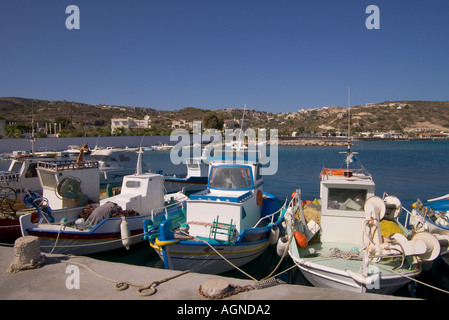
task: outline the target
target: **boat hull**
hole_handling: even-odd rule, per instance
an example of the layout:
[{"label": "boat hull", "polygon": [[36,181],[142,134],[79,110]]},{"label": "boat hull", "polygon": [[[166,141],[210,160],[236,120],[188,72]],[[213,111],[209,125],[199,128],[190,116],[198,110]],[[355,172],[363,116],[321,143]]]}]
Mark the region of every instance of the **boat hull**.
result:
[{"label": "boat hull", "polygon": [[[41,251],[57,254],[62,254],[85,255],[108,251],[123,248],[121,229],[122,218],[108,218],[103,220],[93,228],[89,230],[79,230],[73,227],[66,227],[58,225],[40,224],[33,224],[29,217],[24,216],[20,218],[20,222],[23,236],[30,235],[39,237]],[[142,215],[129,217],[125,219],[128,225],[128,229],[130,234],[129,241],[129,245],[133,245],[143,241],[143,220],[156,220],[168,212],[176,212],[184,204],[180,203],[179,205],[173,206],[167,211],[164,210],[153,214]]]},{"label": "boat hull", "polygon": [[374,263],[368,265],[369,276],[365,278],[361,276],[360,272],[363,262],[360,260],[349,260],[341,258],[329,258],[318,256],[311,258],[300,258],[296,245],[294,242],[288,251],[292,259],[306,279],[314,286],[318,287],[338,289],[354,292],[385,294],[392,294],[405,285],[411,282],[412,278],[416,277],[420,274],[421,270],[418,264],[408,270],[400,269],[394,271],[395,267],[390,264]]},{"label": "boat hull", "polygon": [[176,244],[171,245],[167,245],[161,248],[154,243],[151,244],[162,260],[166,269],[179,270],[190,270],[194,272],[212,274],[219,274],[247,264],[261,255],[268,247],[268,241],[238,245],[224,245],[212,244],[209,246],[199,241],[182,241]]}]

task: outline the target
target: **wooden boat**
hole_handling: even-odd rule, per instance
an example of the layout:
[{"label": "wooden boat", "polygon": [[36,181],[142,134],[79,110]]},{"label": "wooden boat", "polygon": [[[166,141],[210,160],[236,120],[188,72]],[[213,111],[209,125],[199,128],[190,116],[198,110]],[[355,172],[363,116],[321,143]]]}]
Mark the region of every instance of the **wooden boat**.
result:
[{"label": "wooden boat", "polygon": [[[437,239],[429,233],[421,232],[414,235],[399,223],[398,218],[402,211],[400,200],[392,196],[381,198],[375,196],[375,184],[370,174],[362,167],[358,169],[350,169],[349,165],[355,158],[348,145],[346,161],[348,165],[344,170],[324,169],[321,173],[320,196],[320,205],[306,205],[301,201],[299,189],[295,195],[300,210],[285,218],[290,221],[288,229],[289,239],[288,253],[301,272],[314,286],[343,289],[358,292],[367,292],[389,294],[394,292],[420,274],[423,261],[431,261],[439,255],[440,245]],[[306,210],[310,208],[314,208],[310,213]]]},{"label": "wooden boat", "polygon": [[[187,201],[184,218],[177,220],[175,226],[171,218],[164,221],[156,228],[150,224],[145,224],[146,237],[163,261],[166,269],[183,270],[190,270],[195,272],[215,274],[221,273],[243,265],[255,259],[267,249],[270,243],[270,234],[275,234],[275,240],[271,239],[271,243],[275,243],[280,230],[287,204],[282,205],[280,200],[262,190],[263,182],[257,153],[251,155],[247,152],[232,152],[232,154],[217,154],[209,160],[209,172],[207,189],[191,195]],[[173,231],[180,223],[181,227]],[[155,229],[159,232],[153,233]]]},{"label": "wooden boat", "polygon": [[[67,205],[78,197],[78,202],[84,193],[81,187],[97,187],[96,193],[98,198],[99,178],[97,165],[97,172],[88,174],[89,178],[96,179],[96,182],[79,179],[79,184],[74,180],[57,180],[56,186],[54,179],[62,172],[64,168],[47,169],[39,171],[45,191],[49,190],[49,195],[59,193],[61,206],[57,212],[66,213],[63,219],[49,221],[48,216],[53,214],[54,210],[48,210],[48,206],[40,205],[42,220],[38,223],[33,223],[29,215],[20,217],[21,232],[24,236],[31,235],[39,237],[42,252],[82,255],[96,253],[130,246],[141,241],[142,227],[142,221],[146,219],[152,219],[160,215],[164,215],[183,206],[186,196],[181,193],[166,195],[163,190],[163,177],[157,174],[149,173],[143,173],[141,169],[141,156],[139,156],[138,165],[135,174],[124,176],[121,194],[98,201],[88,201],[93,203],[90,215],[85,211],[86,205],[82,207],[74,207],[73,210],[67,209]],[[73,177],[74,171],[69,175]],[[51,182],[55,187],[51,188]],[[47,209],[47,214],[43,211]]]}]

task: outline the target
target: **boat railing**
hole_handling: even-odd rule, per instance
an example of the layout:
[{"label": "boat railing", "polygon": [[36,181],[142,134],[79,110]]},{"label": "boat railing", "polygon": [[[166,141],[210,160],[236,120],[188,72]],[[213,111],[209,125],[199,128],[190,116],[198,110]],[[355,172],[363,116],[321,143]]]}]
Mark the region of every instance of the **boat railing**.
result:
[{"label": "boat railing", "polygon": [[185,207],[186,203],[186,201],[179,202],[177,201],[173,203],[162,207],[156,208],[151,210],[151,219],[154,219],[155,215],[156,214],[162,212],[160,211],[164,211],[167,219],[169,216],[168,214],[170,210],[175,208],[177,209],[181,208],[181,209]]},{"label": "boat railing", "polygon": [[267,220],[271,220],[269,221],[272,225],[274,223],[274,219],[276,215],[286,208],[287,203],[287,199],[286,199],[283,205],[276,211],[275,212],[265,216],[259,219],[258,222],[252,227],[254,228],[258,227],[258,226],[262,221]]},{"label": "boat railing", "polygon": [[0,171],[0,182],[7,182],[18,181],[19,179],[19,173],[13,172],[4,172]]},{"label": "boat railing", "polygon": [[63,161],[47,162],[43,162],[39,161],[38,164],[38,168],[41,168],[55,171],[72,170],[78,169],[97,168],[99,166],[97,161],[85,161],[79,162],[72,160],[74,161]]}]

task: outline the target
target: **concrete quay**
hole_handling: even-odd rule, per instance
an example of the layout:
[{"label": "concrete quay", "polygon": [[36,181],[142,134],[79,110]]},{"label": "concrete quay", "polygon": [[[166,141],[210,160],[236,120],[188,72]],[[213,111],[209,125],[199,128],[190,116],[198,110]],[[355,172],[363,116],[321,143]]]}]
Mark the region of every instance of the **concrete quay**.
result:
[{"label": "concrete quay", "polygon": [[[38,267],[13,273],[7,272],[14,258],[14,248],[0,246],[0,300],[141,300],[145,301],[152,300],[209,300],[199,293],[199,288],[206,282],[210,283],[210,280],[223,280],[230,284],[242,288],[249,285],[254,285],[254,281],[187,272],[183,274],[179,271],[168,270],[101,261],[88,257],[80,257],[45,254],[45,262]],[[354,293],[335,289],[329,289],[287,284],[281,284],[271,287],[246,291],[226,297],[221,300],[263,300],[267,302],[277,300],[410,300],[405,298],[385,295]],[[143,290],[141,295],[137,292],[138,286],[148,286],[156,281],[161,281],[155,284],[155,291],[150,290]],[[131,284],[128,288],[122,291],[116,290],[114,282],[126,282]],[[166,283],[162,280],[171,278]]]}]

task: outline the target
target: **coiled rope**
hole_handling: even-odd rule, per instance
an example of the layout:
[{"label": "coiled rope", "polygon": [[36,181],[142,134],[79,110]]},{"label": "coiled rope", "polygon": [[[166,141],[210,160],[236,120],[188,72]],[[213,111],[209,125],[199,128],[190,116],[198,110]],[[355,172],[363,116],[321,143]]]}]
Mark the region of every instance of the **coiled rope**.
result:
[{"label": "coiled rope", "polygon": [[181,272],[173,276],[162,279],[163,280],[154,281],[148,285],[136,284],[131,282],[125,281],[120,281],[110,278],[104,276],[98,273],[88,266],[84,264],[72,261],[68,262],[66,261],[67,264],[71,264],[79,266],[84,268],[93,274],[97,277],[103,280],[110,282],[115,283],[115,287],[114,287],[116,291],[123,291],[129,288],[129,286],[137,287],[138,289],[136,291],[137,295],[144,297],[154,295],[157,291],[156,287],[162,283],[164,283],[176,278],[177,278],[190,272],[189,270]]}]

